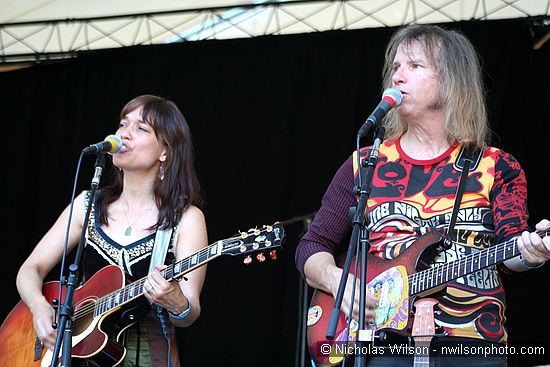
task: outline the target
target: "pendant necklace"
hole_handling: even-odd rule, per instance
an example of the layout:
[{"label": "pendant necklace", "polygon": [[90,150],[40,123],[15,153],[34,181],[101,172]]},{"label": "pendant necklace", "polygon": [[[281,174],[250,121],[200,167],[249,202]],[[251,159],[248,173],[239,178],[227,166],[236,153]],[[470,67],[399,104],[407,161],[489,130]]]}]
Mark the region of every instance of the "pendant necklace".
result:
[{"label": "pendant necklace", "polygon": [[[125,230],[123,235],[128,237],[132,235],[132,227],[146,212],[150,211],[150,209],[146,209],[148,210],[144,210],[132,223],[129,222],[127,214],[127,211],[124,211],[125,218],[128,225]],[[129,207],[128,210],[129,212]]]}]

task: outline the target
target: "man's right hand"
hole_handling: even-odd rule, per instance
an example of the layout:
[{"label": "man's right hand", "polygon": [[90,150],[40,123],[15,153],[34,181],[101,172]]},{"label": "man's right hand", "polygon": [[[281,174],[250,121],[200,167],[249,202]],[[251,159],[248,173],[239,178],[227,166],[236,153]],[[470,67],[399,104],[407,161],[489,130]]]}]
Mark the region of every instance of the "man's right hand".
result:
[{"label": "man's right hand", "polygon": [[[336,297],[343,270],[336,265],[333,256],[326,252],[320,252],[309,257],[304,266],[304,271],[308,284],[313,287],[332,294],[335,299]],[[354,277],[350,273],[348,277],[341,307],[341,311],[347,316],[351,307],[351,295],[353,288]],[[365,322],[374,321],[375,315],[375,307],[378,299],[368,292],[367,293],[365,316]],[[359,309],[360,283],[358,279],[355,286],[355,293],[354,298],[352,319],[359,320]]]},{"label": "man's right hand", "polygon": [[[354,277],[352,274],[348,274],[348,278],[346,283],[346,287],[341,307],[341,310],[347,317],[351,308],[351,299],[354,283]],[[367,291],[365,315],[365,321],[368,325],[369,321],[374,321],[375,315],[375,307],[378,300],[374,295]],[[360,287],[360,281],[358,278],[355,285],[355,291],[353,303],[353,308],[352,319],[359,320],[359,309]],[[335,273],[333,283],[331,287],[331,292],[335,300],[343,270],[338,267]]]}]

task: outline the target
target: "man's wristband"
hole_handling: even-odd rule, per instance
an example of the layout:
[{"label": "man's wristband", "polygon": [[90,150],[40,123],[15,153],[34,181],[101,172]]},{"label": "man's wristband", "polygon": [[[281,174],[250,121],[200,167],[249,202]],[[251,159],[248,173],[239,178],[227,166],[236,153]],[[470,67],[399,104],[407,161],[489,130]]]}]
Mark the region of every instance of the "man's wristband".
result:
[{"label": "man's wristband", "polygon": [[519,257],[522,264],[525,268],[529,270],[536,269],[541,267],[546,263],[544,262],[540,264],[534,265],[530,264],[520,255]]},{"label": "man's wristband", "polygon": [[183,312],[178,315],[171,313],[173,312],[168,311],[169,316],[176,319],[183,319],[187,317],[191,310],[191,304],[192,303],[188,302],[188,307]]}]

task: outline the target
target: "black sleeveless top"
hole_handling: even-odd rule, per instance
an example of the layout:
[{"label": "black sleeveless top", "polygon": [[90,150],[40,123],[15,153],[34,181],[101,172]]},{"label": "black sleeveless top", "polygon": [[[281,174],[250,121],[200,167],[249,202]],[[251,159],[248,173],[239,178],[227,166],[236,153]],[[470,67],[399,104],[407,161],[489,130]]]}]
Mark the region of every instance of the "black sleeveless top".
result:
[{"label": "black sleeveless top", "polygon": [[[155,239],[156,232],[150,234],[143,238],[124,246],[119,244],[108,236],[102,229],[99,222],[99,215],[96,215],[96,206],[94,202],[91,209],[87,232],[88,234],[82,260],[83,271],[84,279],[88,279],[102,268],[108,265],[116,265],[120,267],[135,280],[147,276],[150,262]],[[85,204],[89,202],[89,193],[86,193]]]},{"label": "black sleeveless top", "polygon": [[[87,238],[82,259],[82,272],[84,281],[90,278],[102,268],[108,265],[116,265],[120,267],[135,280],[145,277],[148,273],[156,232],[125,246],[119,244],[108,236],[101,228],[99,221],[100,214],[96,213],[98,193],[92,206],[87,231]],[[154,306],[145,319],[127,329],[124,344],[127,352],[122,367],[136,366],[180,367],[179,354],[174,326],[170,322],[165,309]],[[168,263],[174,258],[172,237],[170,242],[167,257]],[[89,202],[89,192],[85,192],[85,211]],[[170,354],[171,363],[167,360]]]}]

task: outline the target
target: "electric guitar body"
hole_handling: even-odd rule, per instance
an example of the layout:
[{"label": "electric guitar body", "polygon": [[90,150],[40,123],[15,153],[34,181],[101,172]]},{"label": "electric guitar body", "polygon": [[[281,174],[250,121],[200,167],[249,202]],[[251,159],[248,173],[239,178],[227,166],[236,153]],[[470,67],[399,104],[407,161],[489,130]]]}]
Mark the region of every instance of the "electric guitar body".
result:
[{"label": "electric guitar body", "polygon": [[[436,244],[443,240],[438,232],[431,232],[419,238],[403,253],[390,261],[367,254],[367,291],[379,298],[374,322],[366,326],[366,329],[379,333],[386,330],[411,337],[412,323],[412,305],[416,297],[424,297],[442,289],[451,281],[520,255],[516,238],[506,241],[472,253],[453,261],[429,267],[429,265],[438,251]],[[334,340],[326,340],[326,334],[332,309],[334,305],[334,298],[330,294],[317,290],[313,296],[308,314],[308,344],[311,356],[317,366],[334,366],[342,362],[344,357],[335,351],[334,343],[355,342],[355,332],[358,328],[357,322],[351,321],[351,331],[348,336],[346,317],[341,311]],[[550,235],[550,230],[535,232],[542,238]],[[326,344],[331,346],[330,353],[323,349]],[[336,262],[341,267],[345,259]]]},{"label": "electric guitar body", "polygon": [[[373,294],[379,298],[374,324],[369,325],[367,329],[379,331],[386,329],[405,335],[412,324],[410,313],[411,309],[410,286],[408,275],[427,268],[431,259],[435,256],[434,245],[441,241],[441,235],[437,232],[431,232],[421,237],[400,256],[392,260],[385,260],[367,253],[367,291]],[[348,335],[346,328],[347,324],[346,317],[341,311],[334,340],[326,340],[326,334],[334,301],[332,295],[322,291],[316,290],[311,301],[308,316],[308,343],[310,352],[317,366],[335,366],[342,362],[343,357],[335,352],[334,343],[342,343],[347,340],[355,341],[357,326],[356,322],[352,321],[351,333]],[[323,343],[333,346],[330,353],[325,353],[321,350]],[[336,263],[342,268],[345,258],[341,257]],[[355,269],[353,264],[351,270]]]}]

